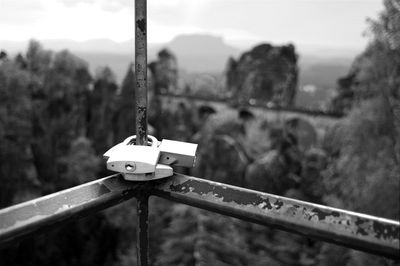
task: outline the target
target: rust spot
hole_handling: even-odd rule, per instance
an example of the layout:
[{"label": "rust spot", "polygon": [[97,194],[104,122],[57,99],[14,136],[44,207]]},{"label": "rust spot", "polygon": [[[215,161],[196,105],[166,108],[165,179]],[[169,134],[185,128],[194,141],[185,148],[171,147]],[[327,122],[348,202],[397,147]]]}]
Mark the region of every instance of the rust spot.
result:
[{"label": "rust spot", "polygon": [[140,31],[144,34],[146,33],[146,23],[145,19],[138,19],[136,22],[136,24]]},{"label": "rust spot", "polygon": [[146,107],[144,106],[138,106],[138,108],[139,112],[143,112],[144,113],[146,111]]},{"label": "rust spot", "polygon": [[284,204],[282,201],[278,200],[276,201],[275,201],[274,205],[276,210],[279,210]]},{"label": "rust spot", "polygon": [[325,220],[326,217],[331,216],[336,217],[340,217],[340,213],[333,211],[326,211],[316,208],[314,208],[310,211],[314,212],[317,216],[319,220]]},{"label": "rust spot", "polygon": [[391,239],[398,239],[400,234],[400,228],[398,227],[396,227],[377,222],[373,222],[373,223],[372,227],[376,237],[378,238]]},{"label": "rust spot", "polygon": [[270,202],[268,198],[265,199],[253,193],[245,191],[236,191],[232,192],[232,190],[225,187],[211,185],[205,182],[194,182],[190,180],[183,183],[175,185],[171,183],[170,187],[171,191],[185,193],[195,193],[202,196],[206,195],[211,192],[212,192],[215,197],[220,198],[222,202],[233,203],[240,205],[250,205],[257,206],[262,204],[262,209],[274,209]]},{"label": "rust spot", "polygon": [[369,233],[368,230],[367,232],[368,227],[367,223],[368,221],[364,219],[359,218],[355,221],[356,229],[356,234],[360,234],[365,236],[370,234]]}]

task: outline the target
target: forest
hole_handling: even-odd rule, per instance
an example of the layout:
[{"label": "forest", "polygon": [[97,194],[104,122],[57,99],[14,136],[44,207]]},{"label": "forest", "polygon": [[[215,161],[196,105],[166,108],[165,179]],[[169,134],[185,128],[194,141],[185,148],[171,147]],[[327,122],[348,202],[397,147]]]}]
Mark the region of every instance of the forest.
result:
[{"label": "forest", "polygon": [[[149,64],[149,131],[157,137],[199,143],[197,166],[193,169],[175,169],[186,174],[279,195],[392,219],[400,220],[400,6],[397,0],[385,0],[383,10],[377,20],[369,20],[367,28],[370,40],[369,44],[353,62],[348,74],[337,79],[337,91],[329,106],[331,111],[344,114],[323,128],[316,128],[303,119],[281,120],[243,107],[240,103],[258,100],[270,106],[291,107],[294,101],[298,76],[296,51],[293,45],[278,47],[267,44],[256,46],[237,59],[227,61],[226,83],[222,91],[201,92],[201,85],[195,89],[188,86],[183,88],[186,94],[230,97],[229,108],[218,110],[210,104],[195,106],[190,99],[183,99],[177,103],[169,104],[162,100],[162,93],[177,91],[176,72],[173,67],[173,56],[165,50],[160,52],[158,60]],[[133,65],[128,66],[126,75],[121,85],[117,84],[112,70],[108,67],[99,68],[93,75],[87,63],[67,50],[57,51],[46,50],[38,41],[32,39],[26,52],[10,57],[5,50],[0,53],[0,209],[12,205],[90,181],[108,175],[102,155],[106,150],[134,133],[135,74]],[[184,205],[151,197],[150,218],[150,259],[152,265],[397,265],[395,261],[223,216]],[[129,201],[86,218],[72,222],[64,227],[0,250],[0,265],[136,265],[136,210],[134,201]]]}]

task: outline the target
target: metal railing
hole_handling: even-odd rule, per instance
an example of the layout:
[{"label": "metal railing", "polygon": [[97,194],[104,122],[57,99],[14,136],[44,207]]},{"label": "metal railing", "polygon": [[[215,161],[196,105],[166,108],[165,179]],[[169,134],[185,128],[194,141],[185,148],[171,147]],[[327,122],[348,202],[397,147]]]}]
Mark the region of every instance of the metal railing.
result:
[{"label": "metal railing", "polygon": [[74,219],[78,219],[135,197],[138,199],[138,265],[147,265],[148,243],[148,197],[153,195],[166,199],[255,223],[303,235],[312,238],[395,259],[400,259],[399,237],[400,231],[400,222],[310,203],[233,186],[180,174],[164,179],[145,182],[139,182],[125,181],[121,175],[117,174],[75,187],[0,210],[0,248],[27,237],[59,226]]},{"label": "metal railing", "polygon": [[[23,203],[0,210],[0,247],[4,247],[25,238],[61,225],[69,221],[83,217],[136,197],[137,203],[138,224],[137,229],[137,247],[138,265],[148,265],[149,250],[148,245],[148,198],[152,195],[225,215],[303,235],[394,259],[400,259],[399,237],[400,231],[400,222],[333,208],[237,187],[198,178],[177,174],[164,179],[144,182],[137,182],[127,181],[119,174],[110,176]],[[136,90],[136,121],[137,145],[143,145],[147,143],[147,37],[146,0],[135,0],[135,15],[136,19],[135,36],[136,43],[135,54]]]}]

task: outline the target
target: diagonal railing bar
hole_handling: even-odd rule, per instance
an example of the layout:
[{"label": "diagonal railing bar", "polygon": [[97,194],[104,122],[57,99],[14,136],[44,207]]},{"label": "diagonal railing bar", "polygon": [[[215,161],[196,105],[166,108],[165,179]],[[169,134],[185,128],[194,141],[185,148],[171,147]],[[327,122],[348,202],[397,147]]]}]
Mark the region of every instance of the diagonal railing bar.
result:
[{"label": "diagonal railing bar", "polygon": [[183,175],[175,174],[173,178],[164,181],[153,187],[152,194],[171,200],[255,223],[273,227],[294,233],[301,234],[313,238],[396,259],[400,259],[400,222],[396,221],[348,211],[265,193],[198,178]]},{"label": "diagonal railing bar", "polygon": [[120,174],[110,176],[87,183],[29,201],[0,210],[0,248],[18,241],[27,236],[46,231],[72,220],[84,217],[132,198],[140,193],[139,190],[143,188],[139,183],[125,181]]},{"label": "diagonal railing bar", "polygon": [[140,197],[154,195],[167,199],[225,215],[303,235],[394,259],[400,259],[399,235],[400,231],[400,222],[310,203],[224,184],[198,178],[177,174],[166,179],[143,182],[126,181],[118,174],[82,185],[0,210],[0,247],[20,240],[25,237],[39,233],[60,225],[71,220],[83,217],[134,197]]}]

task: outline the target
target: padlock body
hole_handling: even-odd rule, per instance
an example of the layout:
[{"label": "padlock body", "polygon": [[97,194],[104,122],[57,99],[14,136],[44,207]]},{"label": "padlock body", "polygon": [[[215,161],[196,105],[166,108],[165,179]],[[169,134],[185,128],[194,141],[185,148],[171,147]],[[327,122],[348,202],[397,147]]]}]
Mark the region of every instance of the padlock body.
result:
[{"label": "padlock body", "polygon": [[136,174],[122,173],[123,176],[125,180],[132,181],[147,181],[152,180],[159,179],[171,176],[173,175],[173,171],[172,167],[166,165],[158,164],[157,164],[155,172],[153,173],[140,174]]},{"label": "padlock body", "polygon": [[197,146],[197,144],[163,139],[161,143],[158,148],[159,148],[161,154],[160,155],[159,163],[162,164],[187,167],[193,167],[195,162]]},{"label": "padlock body", "polygon": [[106,159],[110,158],[114,153],[114,152],[118,152],[118,150],[127,145],[123,143],[119,143],[108,150],[103,154],[103,158]]},{"label": "padlock body", "polygon": [[160,156],[160,150],[156,147],[148,146],[126,145],[121,146],[116,149],[112,150],[112,156],[109,157],[107,161],[107,169],[114,171],[123,173],[140,174],[154,172]]}]

